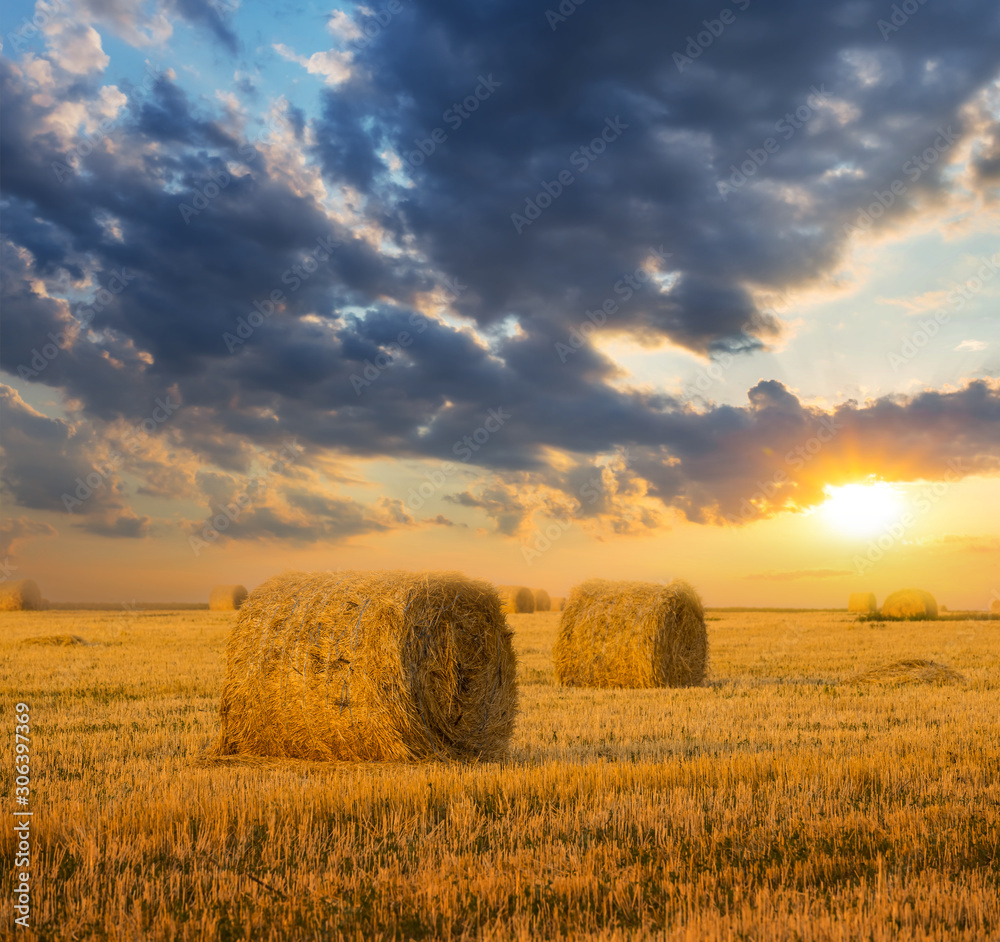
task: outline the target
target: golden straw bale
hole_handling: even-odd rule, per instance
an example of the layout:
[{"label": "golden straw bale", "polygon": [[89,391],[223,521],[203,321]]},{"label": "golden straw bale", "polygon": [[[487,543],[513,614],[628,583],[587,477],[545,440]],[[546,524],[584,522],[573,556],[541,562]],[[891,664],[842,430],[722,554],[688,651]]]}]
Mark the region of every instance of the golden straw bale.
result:
[{"label": "golden straw bale", "polygon": [[708,647],[703,605],[696,591],[686,582],[677,580],[668,585],[591,579],[575,587],[571,592],[561,618],[560,631],[553,652],[556,679],[564,685],[604,687],[674,687],[698,685],[703,681],[707,667]]},{"label": "golden straw bale", "polygon": [[211,591],[209,601],[209,609],[230,611],[239,609],[248,596],[248,590],[242,585],[217,585]]},{"label": "golden straw bale", "polygon": [[259,586],[240,609],[227,646],[220,735],[211,753],[215,756],[250,755],[326,760],[407,760],[434,757],[490,760],[506,754],[517,712],[516,658],[494,586],[452,573],[374,572],[283,573]]},{"label": "golden straw bale", "polygon": [[897,591],[891,594],[884,602],[881,609],[882,615],[888,618],[905,619],[909,620],[918,619],[932,619],[938,617],[938,607],[935,599],[929,592],[919,589],[910,588]]},{"label": "golden straw bale", "polygon": [[535,597],[531,589],[523,586],[502,585],[497,587],[502,604],[503,614],[516,614],[533,613],[535,609]]},{"label": "golden straw bale", "polygon": [[543,589],[534,589],[533,593],[536,612],[544,612],[552,610],[551,599],[547,591]]},{"label": "golden straw bale", "polygon": [[0,583],[0,611],[37,610],[42,609],[42,597],[39,587],[36,582],[30,579],[25,579]]},{"label": "golden straw bale", "polygon": [[854,613],[869,614],[875,612],[877,609],[876,597],[874,593],[868,592],[858,592],[849,594],[848,611]]}]

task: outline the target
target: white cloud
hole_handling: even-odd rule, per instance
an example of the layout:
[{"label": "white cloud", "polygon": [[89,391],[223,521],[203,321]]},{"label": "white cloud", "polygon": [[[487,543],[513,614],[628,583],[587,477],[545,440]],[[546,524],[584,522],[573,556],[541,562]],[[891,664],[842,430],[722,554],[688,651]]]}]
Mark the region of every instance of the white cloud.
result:
[{"label": "white cloud", "polygon": [[326,83],[333,85],[347,80],[351,75],[350,66],[353,55],[349,52],[338,52],[334,51],[318,52],[307,58],[296,54],[293,50],[281,43],[276,43],[272,46],[283,58],[297,63],[305,68],[310,73],[324,76]]},{"label": "white cloud", "polygon": [[955,351],[973,351],[975,352],[985,350],[988,345],[986,342],[975,340],[964,340],[955,347]]},{"label": "white cloud", "polygon": [[344,11],[338,9],[333,12],[328,20],[327,27],[333,36],[346,42],[362,38],[363,34],[355,20]]},{"label": "white cloud", "polygon": [[108,54],[104,53],[100,34],[93,27],[61,18],[51,18],[43,28],[53,63],[69,73],[79,75],[103,71],[110,61]]}]

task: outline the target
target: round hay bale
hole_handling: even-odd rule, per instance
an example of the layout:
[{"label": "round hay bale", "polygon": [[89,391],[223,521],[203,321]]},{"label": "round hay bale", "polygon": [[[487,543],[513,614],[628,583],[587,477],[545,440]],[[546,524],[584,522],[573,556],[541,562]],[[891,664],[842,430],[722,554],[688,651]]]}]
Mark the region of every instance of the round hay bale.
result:
[{"label": "round hay bale", "polygon": [[1000,599],[995,598],[991,600],[990,607],[990,613],[1000,615]]},{"label": "round hay bale", "polygon": [[869,592],[850,593],[848,605],[848,611],[853,613],[870,614],[877,610],[876,594]]},{"label": "round hay bale", "polygon": [[546,590],[542,589],[533,589],[534,603],[534,610],[537,612],[546,612],[551,610],[551,600],[549,595]]},{"label": "round hay bale", "polygon": [[847,682],[860,683],[884,683],[888,684],[965,682],[965,677],[950,667],[927,659],[904,659],[853,675]]},{"label": "round hay bale", "polygon": [[531,589],[523,586],[502,585],[497,587],[502,605],[503,614],[514,614],[533,613],[535,609],[535,601],[534,594]]},{"label": "round hay bale", "polygon": [[935,599],[930,593],[923,590],[913,588],[900,590],[891,594],[885,601],[882,606],[881,612],[884,617],[909,620],[920,619],[932,619],[938,617],[938,607]]},{"label": "round hay bale", "polygon": [[429,758],[494,759],[506,753],[517,713],[516,658],[497,594],[491,585],[451,573],[371,572],[284,573],[257,587],[240,610],[226,648],[226,673],[220,706],[221,732],[211,754],[278,756],[323,760],[405,760]]},{"label": "round hay bale", "polygon": [[42,610],[42,597],[39,587],[35,581],[30,579],[25,579],[0,583],[0,610],[5,611],[30,610]]},{"label": "round hay bale", "polygon": [[708,647],[703,605],[696,591],[686,582],[676,580],[667,586],[651,583],[591,579],[573,588],[562,615],[559,634],[553,652],[556,679],[564,685],[602,687],[677,687],[698,685],[703,681],[707,666]]},{"label": "round hay bale", "polygon": [[217,585],[211,591],[209,601],[209,609],[230,611],[239,609],[248,597],[248,592],[244,585]]},{"label": "round hay bale", "polygon": [[551,597],[551,611],[563,611],[565,607],[566,601],[565,597]]}]

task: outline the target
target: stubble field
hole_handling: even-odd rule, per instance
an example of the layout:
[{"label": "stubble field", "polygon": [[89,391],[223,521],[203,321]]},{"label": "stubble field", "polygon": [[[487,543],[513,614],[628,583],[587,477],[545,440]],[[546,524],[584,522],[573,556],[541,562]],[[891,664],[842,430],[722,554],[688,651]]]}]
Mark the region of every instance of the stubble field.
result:
[{"label": "stubble field", "polygon": [[[50,939],[673,939],[1000,940],[1000,622],[859,623],[845,613],[709,613],[710,671],[707,686],[685,690],[595,691],[555,687],[550,655],[559,615],[510,616],[520,660],[521,712],[509,760],[488,764],[351,765],[276,761],[208,765],[197,758],[216,733],[223,647],[233,615],[206,611],[134,612],[124,630],[119,612],[51,611],[0,615],[0,706],[13,743],[15,702],[29,703],[31,715],[32,929],[16,937]],[[859,685],[844,680],[858,671],[901,658],[928,658],[961,670],[965,684]],[[14,931],[10,907],[14,836],[7,813],[0,844],[4,868],[3,935]],[[24,644],[26,638],[69,634],[89,642],[68,646]],[[14,791],[14,765],[8,758],[0,774],[7,806]]]}]

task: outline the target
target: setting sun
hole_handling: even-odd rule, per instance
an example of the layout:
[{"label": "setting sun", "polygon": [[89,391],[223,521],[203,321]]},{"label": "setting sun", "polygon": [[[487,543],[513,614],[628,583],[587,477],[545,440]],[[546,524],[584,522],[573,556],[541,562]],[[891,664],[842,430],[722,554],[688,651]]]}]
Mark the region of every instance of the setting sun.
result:
[{"label": "setting sun", "polygon": [[895,523],[903,512],[904,502],[900,491],[885,481],[868,484],[851,484],[838,487],[827,486],[828,499],[820,509],[827,523],[846,534],[856,536],[868,536],[880,532]]}]

